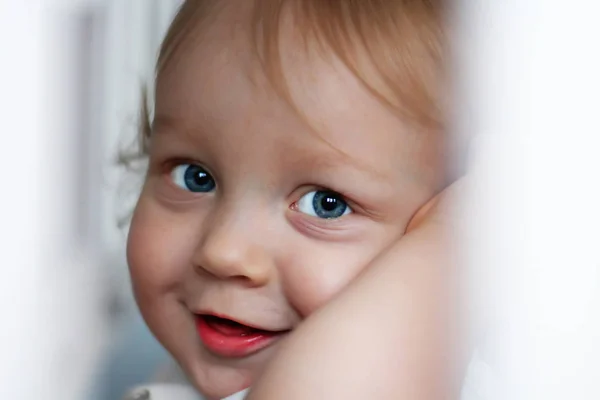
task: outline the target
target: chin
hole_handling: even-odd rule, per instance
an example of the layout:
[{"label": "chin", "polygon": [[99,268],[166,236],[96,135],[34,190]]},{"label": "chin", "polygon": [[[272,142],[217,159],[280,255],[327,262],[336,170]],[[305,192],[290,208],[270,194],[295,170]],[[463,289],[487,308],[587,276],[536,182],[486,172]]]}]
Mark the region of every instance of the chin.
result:
[{"label": "chin", "polygon": [[221,400],[250,387],[250,385],[247,385],[241,388],[238,381],[235,385],[204,384],[198,383],[195,386],[198,391],[203,397],[206,400]]},{"label": "chin", "polygon": [[246,369],[240,369],[218,365],[202,365],[187,371],[186,371],[190,381],[203,396],[207,400],[220,400],[245,389],[251,386],[253,372]]}]

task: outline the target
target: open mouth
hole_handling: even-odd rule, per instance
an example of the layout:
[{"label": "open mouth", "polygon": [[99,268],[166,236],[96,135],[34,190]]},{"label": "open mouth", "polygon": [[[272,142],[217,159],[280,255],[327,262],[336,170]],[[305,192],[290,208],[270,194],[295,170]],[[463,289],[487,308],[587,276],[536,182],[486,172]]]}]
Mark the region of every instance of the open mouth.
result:
[{"label": "open mouth", "polygon": [[224,335],[231,336],[247,336],[260,333],[269,333],[269,331],[259,329],[248,326],[229,319],[219,317],[210,315],[203,315],[199,318],[203,318],[207,325]]},{"label": "open mouth", "polygon": [[211,352],[218,355],[226,357],[242,357],[247,356],[265,348],[289,331],[269,331],[249,326],[227,318],[204,314],[196,314],[196,325],[198,333],[205,347]]}]

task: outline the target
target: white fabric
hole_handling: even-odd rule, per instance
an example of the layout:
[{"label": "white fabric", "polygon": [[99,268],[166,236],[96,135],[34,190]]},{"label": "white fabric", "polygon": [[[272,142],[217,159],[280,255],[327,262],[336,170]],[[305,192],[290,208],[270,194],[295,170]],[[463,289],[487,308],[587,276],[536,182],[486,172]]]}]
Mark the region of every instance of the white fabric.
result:
[{"label": "white fabric", "polygon": [[239,392],[235,394],[224,399],[223,400],[244,400],[249,391],[249,389],[246,389],[246,390]]},{"label": "white fabric", "polygon": [[[124,398],[124,400],[203,400],[202,396],[192,387],[188,385],[176,384],[149,384],[149,385],[137,387],[128,393]],[[226,398],[225,400],[243,400],[246,396],[249,390],[244,390]]]},{"label": "white fabric", "polygon": [[187,385],[171,384],[151,384],[149,385],[143,386],[136,388],[130,392],[124,398],[124,400],[203,400],[202,396],[192,387]]}]

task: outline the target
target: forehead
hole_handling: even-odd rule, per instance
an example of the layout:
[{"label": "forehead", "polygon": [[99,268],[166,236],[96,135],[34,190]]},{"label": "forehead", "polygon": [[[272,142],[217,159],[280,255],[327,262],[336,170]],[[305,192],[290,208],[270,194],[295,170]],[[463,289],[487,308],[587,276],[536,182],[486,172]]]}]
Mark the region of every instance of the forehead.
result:
[{"label": "forehead", "polygon": [[425,174],[432,163],[424,163],[418,172],[412,168],[416,158],[433,157],[432,148],[433,138],[413,130],[369,92],[342,62],[333,58],[324,59],[320,54],[304,44],[291,24],[284,23],[280,38],[281,65],[292,102],[288,103],[273,89],[252,43],[250,2],[236,2],[236,7],[220,7],[210,22],[190,32],[177,53],[161,73],[157,82],[156,113],[181,122],[191,130],[197,129],[243,136],[247,140],[260,140],[270,136],[266,132],[275,132],[287,143],[304,141],[307,146],[318,139],[350,161],[383,174],[391,167]]}]

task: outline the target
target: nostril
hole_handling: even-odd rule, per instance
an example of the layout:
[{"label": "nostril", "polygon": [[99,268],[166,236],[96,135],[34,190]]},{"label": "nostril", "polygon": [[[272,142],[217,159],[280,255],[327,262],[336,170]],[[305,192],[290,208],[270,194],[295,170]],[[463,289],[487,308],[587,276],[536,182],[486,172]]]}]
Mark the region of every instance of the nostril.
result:
[{"label": "nostril", "polygon": [[219,280],[228,280],[247,287],[255,287],[264,285],[268,279],[265,274],[257,274],[256,271],[250,270],[248,274],[239,273],[237,274],[233,273],[229,274],[221,270],[216,270],[212,268],[206,268],[201,265],[194,265],[193,268],[196,274],[206,279]]},{"label": "nostril", "polygon": [[252,284],[252,280],[249,276],[243,275],[232,276],[231,278],[240,282],[244,284]]}]

